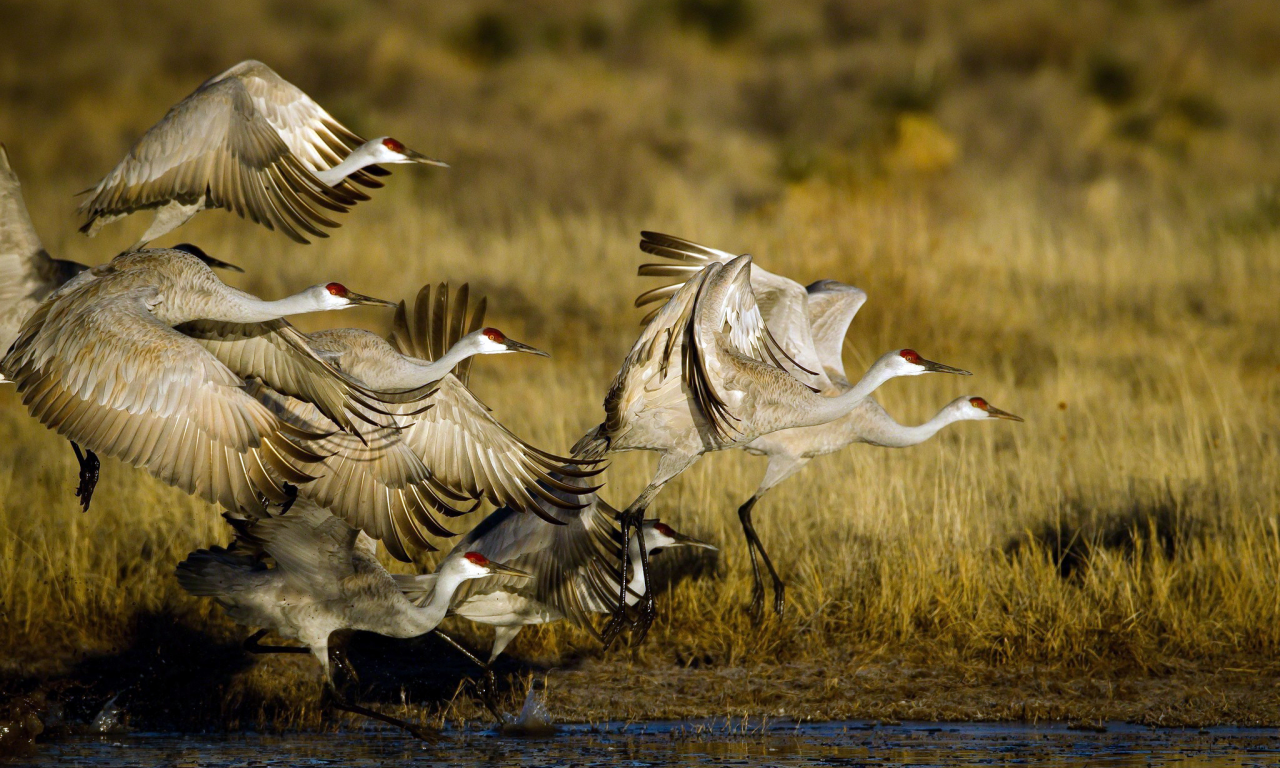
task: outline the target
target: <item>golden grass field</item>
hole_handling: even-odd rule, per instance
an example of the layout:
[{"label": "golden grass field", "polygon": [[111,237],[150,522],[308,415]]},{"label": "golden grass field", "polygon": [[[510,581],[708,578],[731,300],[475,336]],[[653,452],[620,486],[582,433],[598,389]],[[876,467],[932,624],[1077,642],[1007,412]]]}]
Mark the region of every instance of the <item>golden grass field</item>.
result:
[{"label": "golden grass field", "polygon": [[[248,271],[227,281],[271,298],[329,279],[384,298],[408,298],[426,281],[468,282],[489,297],[491,322],[513,337],[552,352],[553,359],[481,358],[473,368],[473,388],[516,433],[559,452],[600,419],[606,386],[638,332],[638,231],[654,228],[741,253],[804,284],[830,276],[869,293],[844,346],[851,374],[897,346],[975,372],[972,378],[929,376],[888,383],[876,395],[900,421],[917,423],[960,394],[981,395],[1027,422],[958,423],[927,444],[899,451],[860,446],[818,460],[756,506],[757,528],[789,585],[787,616],[753,629],[744,612],[751,576],[734,509],[754,490],[765,460],[734,453],[710,455],[661,493],[650,513],[723,548],[713,576],[684,581],[659,597],[660,618],[641,650],[601,652],[584,633],[559,626],[527,631],[510,649],[515,657],[551,665],[564,654],[654,670],[823,667],[826,702],[856,701],[858,666],[898,659],[983,674],[1010,668],[1115,680],[1206,669],[1274,679],[1280,627],[1280,165],[1273,143],[1280,124],[1280,19],[1265,0],[1150,3],[936,2],[905,11],[893,3],[809,2],[784,11],[759,3],[687,0],[664,3],[464,3],[420,9],[415,3],[262,2],[196,10],[144,3],[131,15],[75,1],[9,6],[0,63],[0,127],[47,248],[56,255],[99,264],[134,240],[146,222],[126,219],[89,241],[76,233],[73,194],[104,174],[142,131],[203,79],[245,57],[261,58],[365,136],[388,133],[453,165],[448,171],[402,168],[328,240],[304,247],[222,212],[207,213],[162,242],[190,241]],[[0,400],[0,677],[15,685],[133,643],[140,617],[160,615],[226,640],[240,636],[225,619],[180,591],[170,572],[189,550],[229,538],[215,510],[110,460],[88,515],[74,501],[75,460],[65,441],[33,422],[7,387]],[[650,476],[652,456],[616,456],[602,495],[624,506]],[[1280,723],[1280,698],[1273,687],[1208,712],[1201,719]],[[308,329],[341,323],[386,330],[390,316],[365,310],[303,319]],[[253,666],[249,687],[269,699],[271,659]],[[774,711],[757,691],[725,709]],[[1174,709],[1203,692],[1171,690],[1161,704]]]}]

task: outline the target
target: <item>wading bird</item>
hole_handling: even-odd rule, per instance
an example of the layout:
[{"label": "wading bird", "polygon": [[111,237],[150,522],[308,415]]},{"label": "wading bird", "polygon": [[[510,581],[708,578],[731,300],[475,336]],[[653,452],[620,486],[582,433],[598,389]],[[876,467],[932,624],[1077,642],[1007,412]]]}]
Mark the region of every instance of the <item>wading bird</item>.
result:
[{"label": "wading bird", "polygon": [[[944,427],[957,421],[996,418],[1022,421],[1018,417],[991,406],[982,397],[961,397],[946,406],[925,424],[909,427],[898,423],[869,395],[845,416],[825,424],[773,432],[740,447],[747,452],[769,458],[764,476],[754,494],[738,510],[751,561],[754,580],[751,611],[756,618],[762,617],[764,590],[756,552],[773,579],[775,612],[782,613],[785,587],[754,528],[750,515],[759,498],[802,468],[810,459],[838,451],[856,442],[888,447],[906,447],[926,441]],[[807,287],[753,265],[750,282],[766,325],[775,336],[784,340],[795,359],[813,367],[811,382],[826,396],[837,396],[854,388],[846,376],[842,358],[843,341],[852,320],[866,300],[866,293],[855,287],[832,280],[820,280]],[[641,276],[687,277],[711,263],[726,263],[737,257],[732,254],[668,235],[644,231],[640,250],[681,263],[645,264],[638,269]],[[679,283],[651,290],[637,298],[637,307],[677,292]]]},{"label": "wading bird", "polygon": [[[81,483],[76,493],[87,510],[97,478],[99,452],[145,469],[162,481],[236,511],[265,512],[261,498],[282,502],[293,496],[285,486],[315,479],[305,470],[323,457],[303,448],[300,441],[320,437],[284,423],[246,391],[246,377],[256,376],[278,391],[305,398],[343,429],[357,431],[352,415],[378,411],[377,402],[419,399],[427,393],[376,393],[342,373],[308,347],[305,337],[279,318],[300,313],[341,309],[362,304],[394,304],[354,293],[337,283],[320,284],[275,302],[263,300],[222,283],[202,261],[183,250],[155,249],[128,253],[76,276],[34,309],[0,366],[5,376],[15,382],[29,411],[42,423],[71,440],[81,464]],[[264,324],[256,334],[240,345],[204,346],[193,337],[207,323]]]},{"label": "wading bird", "polygon": [[[751,257],[744,255],[725,263],[709,263],[675,291],[648,323],[616,376],[605,401],[606,419],[575,444],[574,457],[595,458],[614,451],[651,450],[661,453],[654,478],[620,516],[624,541],[643,520],[645,509],[665,484],[694,463],[704,453],[738,447],[772,431],[821,424],[843,417],[878,386],[891,378],[937,372],[968,373],[921,358],[912,350],[896,350],[881,357],[852,389],[834,397],[824,397],[787,371],[778,355],[799,368],[768,332],[750,286]],[[605,643],[611,642],[626,624],[625,594],[619,594],[618,608],[603,633]],[[640,643],[654,616],[653,594],[646,588],[642,614],[632,641]],[[641,567],[647,585],[647,554],[641,545]]]},{"label": "wading bird", "polygon": [[382,187],[373,176],[387,175],[380,165],[403,163],[445,164],[407,148],[393,137],[365,140],[348,130],[306,94],[260,62],[249,59],[204,82],[141,137],[123,160],[90,190],[79,211],[88,218],[80,230],[92,237],[104,225],[140,210],[156,209],[155,218],[134,249],[180,226],[197,213],[208,208],[225,208],[274,230],[278,228],[297,242],[308,243],[306,236],[328,237],[322,227],[339,227],[316,208],[340,212],[369,197],[356,186]]},{"label": "wading bird", "polygon": [[[10,163],[6,147],[0,143],[0,354],[8,350],[17,337],[22,324],[43,300],[70,280],[90,268],[75,261],[52,258],[44,247],[33,225],[23,198],[19,180]],[[210,266],[240,271],[238,267],[209,257],[194,246],[184,244],[177,247],[195,255]],[[8,381],[0,373],[0,383]]]},{"label": "wading bird", "polygon": [[194,551],[175,570],[180,585],[193,596],[212,597],[236,623],[260,629],[246,641],[246,648],[261,652],[277,651],[281,648],[257,643],[267,630],[303,643],[305,648],[288,651],[310,652],[322,666],[326,684],[338,708],[397,725],[426,740],[433,737],[422,727],[347,701],[334,677],[334,666],[348,668],[343,651],[346,635],[338,630],[362,630],[398,638],[415,637],[432,631],[446,615],[453,593],[466,581],[491,576],[523,579],[527,574],[472,551],[441,566],[433,595],[422,606],[411,603],[372,553],[357,543],[359,531],[310,501],[301,500],[284,514],[256,521],[233,521],[238,533],[233,550],[216,547]]},{"label": "wading bird", "polygon": [[[491,697],[494,687],[492,663],[525,626],[568,620],[600,637],[590,620],[593,614],[614,612],[619,592],[617,573],[622,550],[621,536],[616,526],[617,511],[578,479],[562,476],[563,481],[579,485],[576,495],[557,490],[557,494],[582,507],[571,511],[547,507],[546,514],[554,516],[563,525],[551,525],[507,507],[494,511],[459,541],[440,566],[474,551],[530,573],[530,579],[496,578],[468,583],[454,594],[450,614],[496,628],[487,663],[445,634],[437,632],[486,672],[485,702],[501,721]],[[716,550],[714,546],[678,532],[658,520],[644,520],[644,545],[649,556],[662,549],[686,546]],[[418,604],[433,597],[437,574],[393,576],[408,596]],[[628,553],[631,577],[627,585],[627,605],[635,605],[645,593],[640,561],[640,538],[631,538]]]},{"label": "wading bird", "polygon": [[553,475],[584,478],[597,472],[532,446],[503,426],[466,386],[467,363],[476,355],[520,352],[546,354],[507,337],[495,328],[483,326],[483,301],[466,323],[468,292],[465,285],[451,302],[448,285],[442,285],[432,300],[430,285],[420,291],[412,316],[402,303],[390,342],[365,330],[343,329],[309,334],[311,346],[351,377],[378,391],[414,391],[434,385],[436,390],[425,399],[426,410],[408,405],[388,407],[388,412],[412,421],[406,426],[394,424],[354,434],[332,431],[320,410],[303,399],[286,397],[258,386],[250,391],[294,428],[326,436],[301,442],[306,450],[326,456],[318,479],[301,488],[301,494],[327,507],[374,538],[381,540],[392,555],[407,562],[413,549],[435,549],[427,536],[453,536],[433,515],[457,516],[455,504],[485,499],[558,522],[545,511],[550,507],[574,508],[575,503],[552,493],[551,489],[576,490]]}]

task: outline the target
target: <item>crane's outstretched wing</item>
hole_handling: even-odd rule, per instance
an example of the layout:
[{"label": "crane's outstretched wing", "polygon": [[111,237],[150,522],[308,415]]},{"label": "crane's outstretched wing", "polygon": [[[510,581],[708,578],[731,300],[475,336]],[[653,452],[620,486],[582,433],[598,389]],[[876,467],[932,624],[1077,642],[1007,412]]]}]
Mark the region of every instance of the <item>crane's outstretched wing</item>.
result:
[{"label": "crane's outstretched wing", "polygon": [[[794,280],[767,271],[752,263],[749,282],[758,306],[770,331],[784,350],[797,362],[800,369],[791,371],[802,379],[822,388],[830,384],[821,373],[823,369],[812,338],[806,310],[807,290]],[[637,271],[640,276],[674,277],[687,279],[710,263],[726,264],[738,256],[667,234],[645,231],[641,235],[640,248],[643,252],[662,257],[678,263],[643,263]],[[677,292],[680,284],[676,283],[645,292],[635,299],[637,307],[663,300]],[[656,310],[643,319],[647,323],[654,316]],[[810,376],[811,371],[819,372],[818,376]]]},{"label": "crane's outstretched wing", "polygon": [[473,551],[531,574],[531,579],[497,576],[465,582],[455,594],[451,604],[457,612],[466,616],[465,604],[473,598],[497,591],[508,591],[525,596],[557,611],[576,624],[596,632],[590,620],[592,614],[611,610],[617,603],[619,591],[617,579],[622,551],[621,535],[614,523],[616,512],[593,492],[584,492],[574,500],[587,506],[575,511],[546,510],[565,524],[553,526],[509,508],[499,509],[480,523],[455,546],[450,556]]},{"label": "crane's outstretched wing", "polygon": [[290,497],[281,483],[303,484],[314,478],[306,471],[322,457],[300,446],[301,438],[317,436],[286,425],[245,392],[245,382],[198,344],[155,319],[147,305],[157,297],[156,289],[147,287],[113,291],[117,282],[106,276],[38,307],[0,367],[16,384],[29,411],[45,425],[90,450],[142,467],[164,482],[236,511],[263,514],[263,498],[281,503]]},{"label": "crane's outstretched wing", "polygon": [[[395,425],[387,409],[387,404],[418,402],[430,395],[434,385],[401,392],[376,391],[343,372],[287,321],[280,319],[261,323],[236,323],[202,320],[185,323],[177,327],[178,331],[193,339],[240,376],[257,378],[280,393],[312,403],[331,421],[347,432],[358,436],[370,427],[382,427]],[[315,424],[318,431],[328,431],[322,424]]]},{"label": "crane's outstretched wing", "polygon": [[[431,284],[423,285],[416,298],[411,323],[408,309],[403,301],[398,308],[389,340],[401,354],[435,362],[464,336],[483,327],[487,298],[480,297],[467,320],[469,285],[465,283],[458,289],[456,296],[450,299],[449,284],[440,283],[433,301]],[[454,368],[453,373],[462,384],[468,384],[471,364],[474,357],[468,357]]]},{"label": "crane's outstretched wing", "polygon": [[[392,555],[406,562],[414,549],[434,549],[429,537],[453,536],[434,516],[455,516],[469,510],[454,507],[483,499],[543,515],[545,506],[573,507],[573,503],[553,496],[538,480],[554,488],[564,484],[549,475],[557,471],[569,476],[589,476],[596,471],[575,468],[569,460],[537,449],[510,432],[453,375],[446,375],[429,401],[429,409],[414,415],[409,427],[368,430],[360,438],[347,433],[333,433],[305,442],[309,451],[325,456],[319,478],[299,491],[384,543]],[[257,387],[250,392],[281,418],[301,430],[317,432],[324,419],[314,405]]]},{"label": "crane's outstretched wing", "polygon": [[89,232],[98,218],[110,219],[173,201],[191,204],[207,198],[212,205],[230,210],[274,230],[278,228],[297,242],[308,243],[306,236],[328,237],[322,227],[340,226],[319,212],[316,207],[343,213],[358,201],[350,187],[328,187],[293,152],[268,119],[257,109],[252,95],[238,76],[211,80],[175,106],[134,145],[124,159],[94,187],[79,209],[88,219],[80,230]]},{"label": "crane's outstretched wing", "polygon": [[854,317],[866,300],[866,293],[856,287],[832,280],[820,280],[807,287],[808,296],[807,313],[816,351],[821,364],[829,379],[846,385],[848,381],[842,361],[843,344],[848,328]]},{"label": "crane's outstretched wing", "polygon": [[[240,79],[257,109],[272,126],[293,153],[313,172],[329,169],[342,161],[365,140],[344,126],[305,93],[261,62],[247,59],[213,79],[233,77]],[[386,176],[389,172],[377,166],[370,166],[348,176],[341,187],[351,180],[370,188],[384,186],[372,176]],[[359,200],[369,199],[366,194],[348,186],[346,190]]]}]

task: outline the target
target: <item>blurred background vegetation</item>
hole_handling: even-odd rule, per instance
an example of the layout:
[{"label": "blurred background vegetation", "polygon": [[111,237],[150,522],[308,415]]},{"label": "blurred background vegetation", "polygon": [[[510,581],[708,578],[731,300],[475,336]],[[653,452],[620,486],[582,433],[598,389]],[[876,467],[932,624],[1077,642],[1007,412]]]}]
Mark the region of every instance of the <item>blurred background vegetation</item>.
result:
[{"label": "blurred background vegetation", "polygon": [[[468,281],[490,297],[491,318],[510,335],[554,352],[553,362],[496,359],[475,366],[476,390],[520,433],[560,451],[600,418],[600,397],[637,332],[637,231],[656,228],[740,253],[804,283],[831,276],[869,291],[846,346],[846,366],[855,373],[885,350],[905,345],[978,374],[964,382],[928,377],[884,387],[882,400],[898,418],[914,424],[960,393],[979,394],[1029,422],[957,426],[931,444],[903,452],[856,448],[818,462],[759,504],[756,525],[793,586],[788,632],[753,633],[742,614],[749,574],[733,513],[762,473],[761,460],[722,455],[705,460],[660,496],[655,512],[726,549],[717,578],[683,584],[661,602],[662,619],[642,655],[739,663],[918,647],[938,659],[1156,668],[1170,658],[1272,657],[1280,648],[1280,458],[1280,310],[1280,15],[1273,0],[801,0],[358,2],[278,0],[209,3],[2,2],[0,6],[0,128],[47,246],[58,255],[98,264],[134,240],[146,223],[126,219],[90,241],[76,234],[73,195],[102,176],[146,128],[203,80],[244,58],[260,58],[365,137],[388,134],[453,165],[445,172],[399,171],[328,240],[303,248],[225,213],[208,213],[163,242],[191,241],[250,270],[237,284],[271,296],[328,278],[389,298],[409,297],[424,280]],[[0,636],[18,659],[115,642],[138,611],[176,606],[229,633],[174,587],[168,571],[187,549],[226,538],[214,512],[110,461],[91,515],[75,509],[71,452],[2,393],[1,455]],[[604,496],[622,506],[647,478],[648,457],[617,459]],[[554,628],[524,634],[512,650],[549,659],[586,636]],[[385,329],[383,314],[350,312],[340,319]]]}]

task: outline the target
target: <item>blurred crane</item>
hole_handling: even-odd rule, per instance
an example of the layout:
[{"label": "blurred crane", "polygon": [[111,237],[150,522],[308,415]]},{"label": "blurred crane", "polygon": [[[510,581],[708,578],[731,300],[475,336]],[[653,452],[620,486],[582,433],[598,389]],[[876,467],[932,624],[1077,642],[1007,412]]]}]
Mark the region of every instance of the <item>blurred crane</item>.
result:
[{"label": "blurred crane", "polygon": [[[577,493],[555,492],[581,508],[568,511],[549,507],[545,511],[563,524],[554,526],[510,508],[497,509],[457,542],[440,567],[473,551],[530,573],[529,579],[502,577],[467,583],[454,594],[450,614],[495,627],[494,639],[487,663],[442,632],[437,632],[486,672],[485,701],[501,723],[501,717],[493,703],[494,679],[491,665],[525,626],[568,620],[600,637],[590,620],[593,614],[614,612],[619,591],[617,573],[623,545],[616,524],[618,512],[578,478],[560,477],[565,482],[578,485]],[[687,536],[656,520],[644,520],[644,543],[650,556],[657,550],[685,546],[717,549],[712,545]],[[627,605],[635,605],[645,593],[640,560],[640,538],[631,538],[628,555],[631,577],[627,585]],[[394,575],[402,590],[418,604],[433,597],[437,575]]]},{"label": "blurred crane", "polygon": [[445,616],[454,592],[467,581],[490,576],[525,579],[528,574],[470,551],[448,561],[439,569],[432,596],[419,606],[407,599],[373,553],[357,544],[359,531],[310,501],[303,500],[283,515],[252,522],[230,519],[238,534],[231,549],[216,547],[194,551],[176,569],[180,585],[192,595],[213,598],[237,624],[261,628],[245,642],[249,650],[277,651],[285,648],[261,645],[257,642],[268,630],[305,644],[305,649],[290,648],[286,651],[310,651],[322,667],[327,686],[338,708],[399,726],[425,740],[435,737],[421,726],[360,706],[345,697],[333,669],[340,666],[355,680],[344,654],[346,635],[338,630],[362,630],[398,638],[416,637],[434,629]]},{"label": "blurred crane", "polygon": [[260,62],[247,60],[204,82],[141,137],[123,160],[90,190],[79,211],[88,218],[80,230],[92,237],[104,225],[143,209],[156,209],[155,218],[134,249],[182,225],[197,213],[208,208],[226,208],[304,244],[308,236],[328,237],[323,228],[340,226],[316,209],[343,212],[369,197],[356,186],[382,187],[374,177],[387,174],[379,165],[403,163],[445,164],[407,148],[395,138],[384,137],[367,141],[347,129],[306,94]]}]

